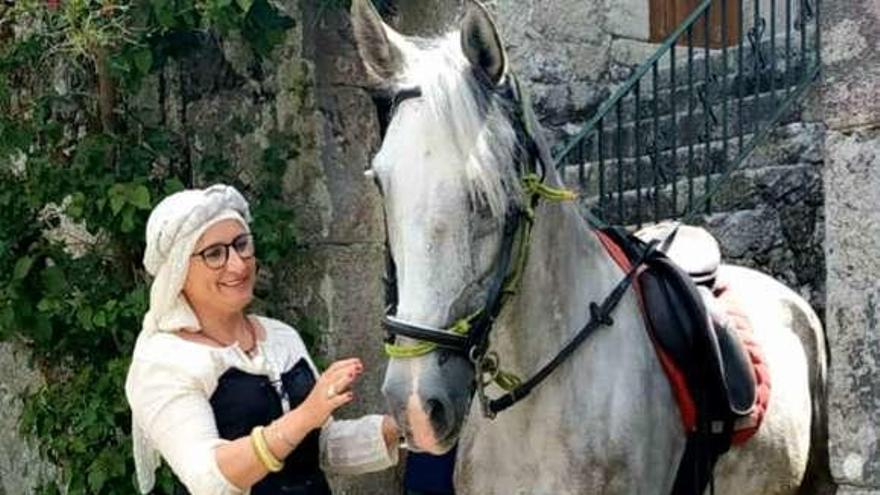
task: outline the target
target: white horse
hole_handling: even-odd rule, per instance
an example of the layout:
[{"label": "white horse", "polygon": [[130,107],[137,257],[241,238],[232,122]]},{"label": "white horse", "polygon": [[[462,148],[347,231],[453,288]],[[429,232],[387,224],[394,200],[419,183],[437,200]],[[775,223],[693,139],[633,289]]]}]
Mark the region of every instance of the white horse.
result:
[{"label": "white horse", "polygon": [[[383,193],[390,251],[396,268],[398,298],[395,321],[442,329],[484,307],[505,244],[503,230],[512,208],[525,206],[517,163],[532,152],[550,164],[543,141],[524,147],[516,116],[534,126],[530,111],[517,113],[517,90],[499,35],[486,9],[474,0],[468,0],[460,31],[432,40],[402,36],[383,22],[368,0],[353,0],[351,17],[360,53],[375,90],[389,102],[390,122],[370,171]],[[490,421],[473,398],[475,371],[467,357],[443,350],[390,359],[383,390],[412,450],[443,453],[459,442],[455,483],[459,494],[669,494],[686,442],[678,407],[649,338],[636,298],[630,289],[613,311],[613,326],[599,329],[526,398]],[[770,277],[745,268],[721,266],[719,274],[744,303],[769,367],[772,385],[769,409],[761,429],[751,441],[726,453],[714,469],[717,494],[793,494],[806,482],[812,446],[824,446],[822,409],[826,367],[824,337],[817,316],[799,296]],[[491,329],[491,349],[501,357],[501,367],[527,375],[543,366],[590,317],[588,302],[601,302],[624,276],[572,203],[541,201],[535,210],[530,249],[517,294],[505,303]],[[558,187],[561,181],[552,167],[543,167],[544,184]],[[398,336],[398,345],[418,345],[420,341]]]}]

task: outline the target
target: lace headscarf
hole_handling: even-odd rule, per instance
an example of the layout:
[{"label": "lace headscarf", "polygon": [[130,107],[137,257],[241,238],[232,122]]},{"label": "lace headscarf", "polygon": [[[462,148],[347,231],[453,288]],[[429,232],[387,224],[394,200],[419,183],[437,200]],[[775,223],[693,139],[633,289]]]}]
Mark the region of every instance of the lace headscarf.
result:
[{"label": "lace headscarf", "polygon": [[[146,226],[146,246],[143,262],[147,271],[153,278],[150,290],[150,306],[144,318],[136,347],[145,339],[156,332],[171,332],[181,330],[197,332],[201,327],[197,317],[182,293],[192,253],[199,239],[206,230],[220,221],[231,219],[237,220],[247,229],[251,219],[247,201],[234,187],[218,184],[204,189],[185,190],[166,197],[152,211]],[[159,453],[153,447],[141,427],[134,422],[132,426],[133,450],[139,487],[142,493],[148,493],[155,485],[155,471],[160,461]]]}]

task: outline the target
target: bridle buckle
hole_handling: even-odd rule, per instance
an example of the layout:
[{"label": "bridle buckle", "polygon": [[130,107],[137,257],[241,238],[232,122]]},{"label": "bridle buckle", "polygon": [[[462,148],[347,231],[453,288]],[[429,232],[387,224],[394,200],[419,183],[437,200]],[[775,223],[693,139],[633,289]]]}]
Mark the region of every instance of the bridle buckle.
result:
[{"label": "bridle buckle", "polygon": [[[489,419],[494,419],[497,415],[492,409],[490,405],[491,401],[487,395],[485,388],[497,378],[500,371],[498,353],[491,351],[481,355],[472,361],[475,367],[475,379],[478,399],[480,403],[483,416]],[[473,346],[469,352],[472,357],[477,347]],[[488,380],[484,377],[489,374]]]}]

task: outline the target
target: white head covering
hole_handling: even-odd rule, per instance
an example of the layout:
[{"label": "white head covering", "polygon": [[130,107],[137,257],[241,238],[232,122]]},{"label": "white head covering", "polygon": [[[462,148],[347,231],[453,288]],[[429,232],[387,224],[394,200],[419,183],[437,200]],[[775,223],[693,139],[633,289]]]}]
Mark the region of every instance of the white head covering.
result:
[{"label": "white head covering", "polygon": [[[229,219],[238,220],[246,229],[251,219],[247,201],[234,187],[218,184],[207,188],[180,191],[165,198],[153,209],[146,225],[146,246],[143,262],[147,271],[153,278],[150,291],[150,306],[144,318],[137,346],[143,340],[156,332],[171,332],[183,329],[198,332],[201,328],[198,319],[182,293],[192,253],[198,240],[207,229],[221,221]],[[134,422],[132,426],[133,451],[139,486],[143,494],[149,492],[155,484],[155,471],[160,461],[158,452],[153,448],[144,431]]]},{"label": "white head covering", "polygon": [[146,248],[143,261],[147,272],[154,277],[150,292],[150,306],[143,322],[143,332],[190,330],[199,331],[200,327],[198,320],[181,292],[187,275],[190,258],[198,240],[207,229],[218,222],[234,218],[247,228],[250,216],[247,202],[234,187],[218,184],[203,190],[185,190],[171,195],[162,200],[152,212],[146,226]]}]

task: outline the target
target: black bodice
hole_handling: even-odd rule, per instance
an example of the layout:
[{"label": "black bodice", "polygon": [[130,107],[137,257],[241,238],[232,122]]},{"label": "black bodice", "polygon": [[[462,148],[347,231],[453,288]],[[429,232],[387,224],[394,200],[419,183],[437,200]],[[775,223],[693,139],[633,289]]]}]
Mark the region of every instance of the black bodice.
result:
[{"label": "black bodice", "polygon": [[[230,368],[219,377],[217,387],[210,399],[219,435],[222,439],[233,440],[250,435],[252,429],[259,425],[266,425],[283,414],[281,398],[269,378],[263,375],[254,375],[235,368]],[[319,467],[319,430],[313,430],[284,461],[284,467],[280,472],[270,473],[251,488],[251,495],[327,495],[331,493],[326,480]],[[293,367],[281,375],[281,388],[292,409],[298,406],[306,397],[315,384],[315,378],[306,360],[301,358]],[[189,494],[186,490],[179,486],[177,495]]]}]

